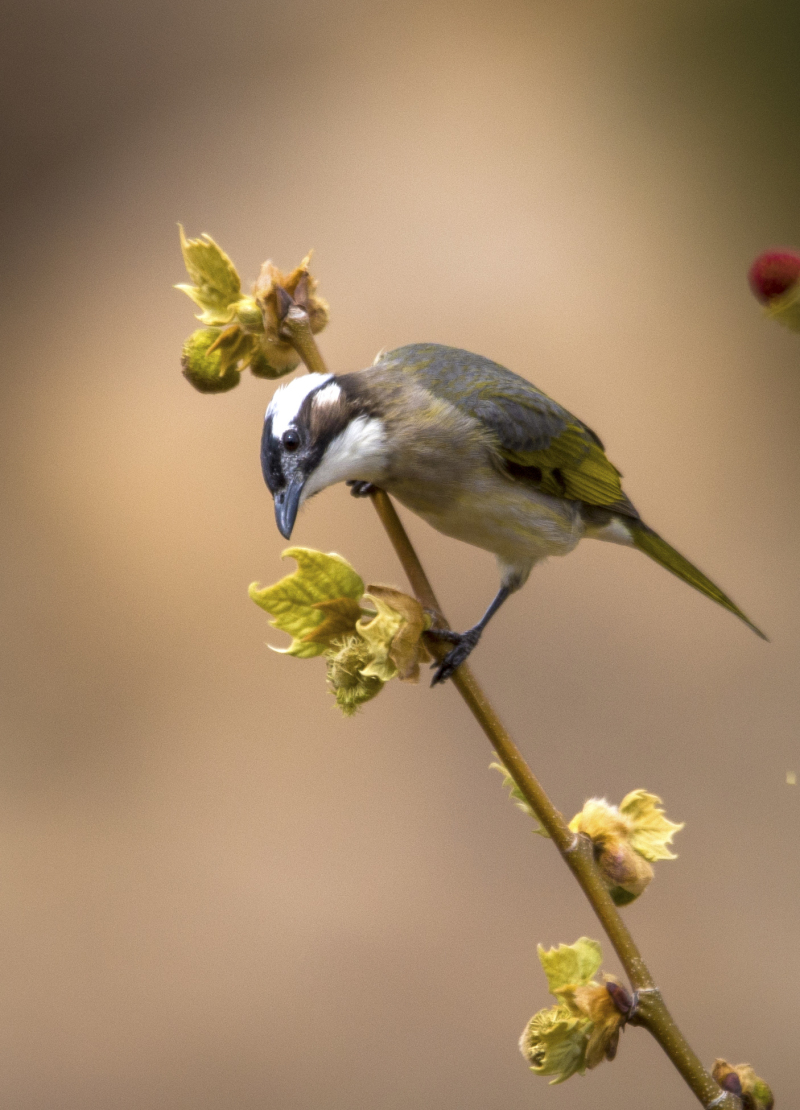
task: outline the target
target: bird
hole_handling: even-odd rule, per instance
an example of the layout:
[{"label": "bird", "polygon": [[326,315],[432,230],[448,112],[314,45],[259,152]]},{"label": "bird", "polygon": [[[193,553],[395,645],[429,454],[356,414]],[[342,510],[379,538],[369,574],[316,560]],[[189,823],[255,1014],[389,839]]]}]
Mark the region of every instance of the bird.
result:
[{"label": "bird", "polygon": [[584,537],[634,547],[741,619],[760,637],[767,638],[722,590],[648,526],[621,487],[621,473],[606,456],[603,444],[594,431],[527,380],[483,356],[441,344],[417,343],[380,353],[370,368],[338,375],[310,373],[279,388],[267,407],[261,442],[262,473],[273,498],[277,528],[289,540],[300,508],[308,499],[335,483],[346,482],[357,497],[382,488],[439,532],[495,554],[500,577],[500,588],[479,621],[464,633],[433,627],[427,635],[453,645],[434,667],[433,686],[448,679],[473,651],[488,623],[509,596],[524,586],[533,567],[549,556],[568,555]]}]

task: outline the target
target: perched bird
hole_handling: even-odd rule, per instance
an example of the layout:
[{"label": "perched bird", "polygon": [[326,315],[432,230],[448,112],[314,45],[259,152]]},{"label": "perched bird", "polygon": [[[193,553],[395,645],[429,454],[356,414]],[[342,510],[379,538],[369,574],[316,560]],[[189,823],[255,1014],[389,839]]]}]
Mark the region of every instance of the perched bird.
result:
[{"label": "perched bird", "polygon": [[371,368],[342,375],[307,374],[278,389],[267,408],[261,447],[262,471],[274,499],[277,527],[288,540],[302,502],[334,483],[347,481],[356,497],[380,486],[439,531],[496,554],[502,585],[480,622],[463,634],[435,629],[431,634],[454,644],[437,668],[433,683],[444,681],[468,657],[488,622],[509,595],[525,584],[533,565],[550,555],[568,555],[584,537],[635,547],[740,618],[760,636],[765,637],[718,587],[646,525],[621,488],[620,473],[606,457],[602,442],[592,430],[526,380],[486,358],[459,349],[433,344],[413,344],[379,355]]}]

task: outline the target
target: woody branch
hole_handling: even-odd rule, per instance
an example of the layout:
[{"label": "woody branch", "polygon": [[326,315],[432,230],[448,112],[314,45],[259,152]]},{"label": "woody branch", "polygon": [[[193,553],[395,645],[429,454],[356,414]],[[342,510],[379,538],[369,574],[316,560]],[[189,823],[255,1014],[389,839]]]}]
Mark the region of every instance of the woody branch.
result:
[{"label": "woody branch", "polygon": [[[451,679],[513,780],[577,880],[621,962],[633,990],[635,1006],[627,1022],[647,1028],[704,1107],[722,1110],[741,1110],[741,1100],[733,1094],[722,1090],[691,1048],[669,1012],[647,966],[608,891],[594,859],[592,844],[586,835],[573,833],[542,787],[502,723],[468,665],[462,663]],[[389,497],[383,490],[375,490],[370,497],[420,604],[440,615],[439,627],[448,626],[434,592],[405,529]],[[310,372],[329,373],[310,328],[308,313],[281,289],[279,295],[282,312],[281,335],[292,345]],[[429,648],[438,660],[446,653],[448,646],[432,641]]]}]

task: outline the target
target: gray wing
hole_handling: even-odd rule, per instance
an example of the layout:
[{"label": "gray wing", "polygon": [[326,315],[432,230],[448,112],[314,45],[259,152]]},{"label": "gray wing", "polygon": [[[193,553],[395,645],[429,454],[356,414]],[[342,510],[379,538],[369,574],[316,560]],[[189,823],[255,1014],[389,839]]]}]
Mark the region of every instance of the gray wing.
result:
[{"label": "gray wing", "polygon": [[432,344],[412,344],[387,353],[380,358],[381,365],[412,373],[435,395],[451,403],[481,422],[494,436],[502,463],[514,477],[533,482],[545,493],[632,516],[639,516],[621,489],[619,472],[605,456],[603,444],[593,431],[529,382],[488,359],[463,350]]},{"label": "gray wing", "polygon": [[414,372],[431,392],[478,419],[494,432],[502,448],[513,454],[544,451],[571,425],[580,427],[601,450],[603,445],[595,433],[556,402],[523,378],[489,359],[460,349],[434,344],[411,344],[386,353],[380,359],[381,364]]}]

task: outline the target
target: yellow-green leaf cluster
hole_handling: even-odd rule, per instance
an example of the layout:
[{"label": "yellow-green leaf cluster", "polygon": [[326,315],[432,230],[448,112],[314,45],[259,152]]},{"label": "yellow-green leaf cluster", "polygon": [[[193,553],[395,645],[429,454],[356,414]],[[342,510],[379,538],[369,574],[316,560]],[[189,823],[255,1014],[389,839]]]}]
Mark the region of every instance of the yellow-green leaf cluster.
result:
[{"label": "yellow-green leaf cluster", "polygon": [[240,373],[248,367],[255,376],[272,379],[280,377],[296,368],[300,360],[294,348],[279,336],[280,320],[276,286],[281,284],[294,297],[298,297],[309,314],[313,331],[320,331],[328,319],[327,304],[315,293],[316,283],[308,271],[309,255],[293,273],[285,275],[266,262],[252,295],[243,295],[239,275],[232,261],[209,235],[204,234],[198,239],[186,239],[183,227],[179,225],[182,254],[190,282],[175,286],[190,297],[200,309],[198,319],[206,326],[189,337],[184,346],[182,361],[184,376],[201,392],[221,392],[238,384]]},{"label": "yellow-green leaf cluster", "polygon": [[592,840],[596,860],[610,893],[617,905],[628,904],[642,893],[654,876],[651,864],[657,860],[678,858],[668,849],[673,837],[684,825],[669,820],[660,807],[662,799],[642,789],[629,793],[617,808],[603,799],[588,799],[580,813],[573,818],[569,826],[574,832],[584,834]]},{"label": "yellow-green leaf cluster", "polygon": [[[430,658],[422,638],[423,633],[429,625],[429,618],[414,598],[388,586],[369,586],[365,594],[363,581],[349,563],[340,556],[294,546],[283,552],[297,561],[297,569],[274,585],[264,588],[253,582],[249,590],[251,599],[273,616],[272,626],[291,634],[292,642],[283,652],[303,659],[325,654],[328,665],[328,683],[344,715],[351,715],[359,706],[378,694],[385,683],[396,676],[402,681],[417,681],[420,663]],[[370,603],[375,609],[366,610],[363,602]]]},{"label": "yellow-green leaf cluster", "polygon": [[602,964],[602,952],[598,942],[582,937],[572,945],[561,945],[546,952],[540,945],[538,951],[551,993],[557,998],[557,1005],[540,1011],[529,1021],[520,1039],[520,1048],[532,1071],[538,1074],[555,1076],[551,1083],[556,1084],[564,1081],[572,1075],[595,1067],[605,1059],[613,1059],[624,1019],[605,985],[595,982],[593,978]]}]

